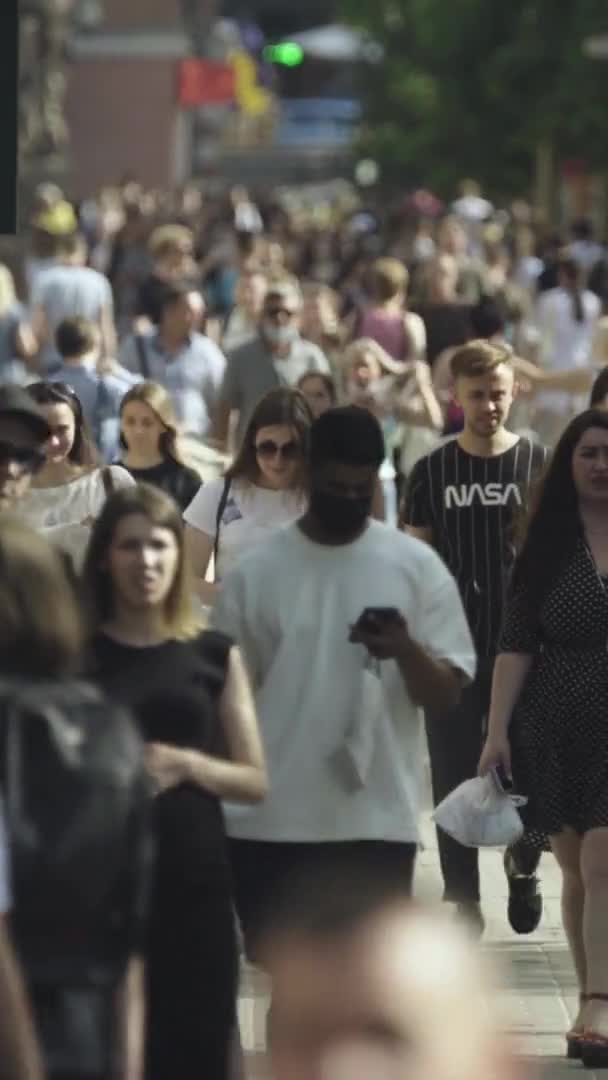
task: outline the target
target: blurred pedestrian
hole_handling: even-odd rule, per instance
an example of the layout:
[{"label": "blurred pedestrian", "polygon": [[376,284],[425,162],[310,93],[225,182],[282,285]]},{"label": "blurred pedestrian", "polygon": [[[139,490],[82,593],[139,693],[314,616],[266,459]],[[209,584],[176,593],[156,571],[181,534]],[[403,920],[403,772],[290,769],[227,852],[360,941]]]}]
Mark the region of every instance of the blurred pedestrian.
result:
[{"label": "blurred pedestrian", "polygon": [[364,338],[373,339],[395,360],[402,361],[426,358],[426,329],[420,316],[407,310],[406,301],[409,276],[407,269],[398,259],[382,258],[373,262],[369,276],[371,302],[361,313],[353,327],[352,339]]},{"label": "blurred pedestrian", "polygon": [[[10,853],[11,928],[27,980],[49,1080],[111,1080],[117,1067],[137,1078],[143,1040],[141,968],[137,958],[145,912],[146,879],[149,872],[148,791],[144,783],[143,747],[127,713],[113,705],[79,676],[85,634],[80,606],[57,551],[16,518],[4,517],[0,525],[0,555],[3,571],[0,599],[0,786],[3,794]],[[0,1008],[0,1030],[6,1018]],[[4,1056],[0,1072],[5,1076]]]},{"label": "blurred pedestrian", "polygon": [[194,240],[191,230],[185,226],[174,224],[160,226],[153,231],[149,239],[148,248],[153,264],[152,270],[141,284],[135,306],[136,332],[144,332],[159,323],[162,311],[162,301],[168,285],[187,281],[193,289],[200,289],[200,277],[194,259]]},{"label": "blurred pedestrian", "polygon": [[317,418],[329,409],[337,405],[337,387],[334,379],[330,374],[311,372],[303,375],[298,382],[298,388],[306,398],[314,418]]},{"label": "blurred pedestrian", "polygon": [[265,298],[257,336],[253,341],[238,348],[229,356],[224,380],[220,395],[216,426],[216,436],[221,446],[225,446],[228,439],[232,414],[238,414],[236,426],[236,446],[240,446],[253,412],[262,396],[269,391],[280,386],[295,387],[303,373],[315,371],[330,374],[330,365],[318,346],[301,337],[299,329],[303,300],[300,286],[294,278],[270,284]]},{"label": "blurred pedestrian", "polygon": [[123,399],[120,408],[120,439],[122,450],[120,463],[138,483],[145,482],[161,489],[171,496],[183,511],[189,506],[201,486],[201,479],[197,472],[185,464],[179,449],[177,420],[169,394],[160,384],[152,382],[141,382],[130,390]]},{"label": "blurred pedestrian", "polygon": [[87,266],[87,245],[81,234],[75,234],[61,241],[58,264],[41,273],[37,279],[31,297],[33,331],[41,346],[40,363],[41,373],[45,375],[58,366],[59,360],[55,347],[55,334],[58,326],[64,319],[81,316],[94,322],[100,331],[102,356],[114,356],[116,352],[116,337],[113,298],[110,284],[105,276]]},{"label": "blurred pedestrian", "polygon": [[298,877],[284,894],[275,897],[273,922],[261,944],[261,958],[272,979],[273,994],[268,1026],[268,1062],[276,1080],[415,1080],[468,1080],[487,1075],[502,1080],[522,1075],[522,1065],[516,1061],[502,1033],[496,995],[495,976],[459,930],[435,913],[407,902],[379,881],[339,864],[315,877]]},{"label": "blurred pedestrian", "polygon": [[145,334],[136,334],[124,339],[118,359],[126,369],[146,380],[160,383],[170,394],[183,434],[203,439],[209,434],[212,416],[215,410],[226,367],[225,357],[215,342],[200,332],[204,303],[201,293],[186,282],[166,286],[158,298],[159,316],[157,328]]},{"label": "blurred pedestrian", "polygon": [[55,345],[62,364],[49,376],[49,381],[68,385],[77,396],[82,406],[84,418],[103,459],[111,462],[118,451],[119,408],[124,395],[141,377],[129,372],[116,362],[102,363],[100,352],[101,340],[98,327],[91,321],[78,316],[61,321],[56,331]]},{"label": "blurred pedestrian", "polygon": [[18,512],[19,504],[29,491],[34,475],[42,469],[45,463],[45,447],[51,435],[51,428],[40,408],[36,405],[27,391],[17,386],[0,386],[0,515],[9,511]]},{"label": "blurred pedestrian", "polygon": [[[601,309],[600,300],[584,286],[584,278],[580,267],[573,259],[561,257],[557,265],[558,285],[542,294],[537,303],[536,320],[542,343],[542,364],[551,372],[562,372],[573,367],[585,369],[591,367],[593,345]],[[585,405],[584,396],[570,394],[564,391],[546,389],[538,393],[533,423],[539,435],[551,447],[571,417]]]},{"label": "blurred pedestrian", "polygon": [[130,491],[117,492],[107,503],[94,528],[86,560],[84,582],[92,617],[91,672],[113,699],[132,707],[147,745],[147,766],[156,791],[154,823],[158,849],[145,951],[146,977],[146,1080],[199,1079],[202,1075],[227,1080],[230,1045],[236,1021],[238,966],[232,893],[221,801],[255,802],[265,797],[266,775],[252,697],[240,654],[227,636],[202,630],[192,605],[192,589],[179,510],[166,494],[145,484]]},{"label": "blurred pedestrian", "polygon": [[13,275],[5,265],[0,264],[0,379],[4,382],[24,384],[27,380],[30,370],[35,368],[35,358],[38,352],[38,343],[33,332],[30,321],[25,308],[17,299]]},{"label": "blurred pedestrian", "polygon": [[242,269],[235,287],[235,304],[225,321],[221,339],[221,347],[225,353],[229,353],[243,345],[249,343],[256,337],[262,309],[268,286],[268,280],[261,268],[253,266],[249,269]]}]

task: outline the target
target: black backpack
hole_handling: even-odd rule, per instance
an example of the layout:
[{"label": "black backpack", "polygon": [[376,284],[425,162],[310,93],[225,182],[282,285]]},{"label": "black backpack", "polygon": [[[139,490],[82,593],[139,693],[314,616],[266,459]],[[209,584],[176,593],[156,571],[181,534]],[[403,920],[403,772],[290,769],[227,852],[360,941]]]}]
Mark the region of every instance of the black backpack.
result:
[{"label": "black backpack", "polygon": [[149,786],[143,766],[143,744],[128,711],[108,702],[97,689],[85,683],[69,682],[62,684],[0,684],[0,786],[10,845],[13,909],[10,922],[31,993],[43,1049],[51,1071],[79,1071],[101,1076],[110,1075],[114,994],[141,939],[152,860]]}]

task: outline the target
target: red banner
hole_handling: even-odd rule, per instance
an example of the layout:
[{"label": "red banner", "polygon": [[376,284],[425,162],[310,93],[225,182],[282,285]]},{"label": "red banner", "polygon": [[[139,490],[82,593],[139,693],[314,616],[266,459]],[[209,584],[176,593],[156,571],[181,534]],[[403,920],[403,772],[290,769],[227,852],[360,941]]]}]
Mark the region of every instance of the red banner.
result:
[{"label": "red banner", "polygon": [[233,101],[235,97],[235,75],[233,67],[226,64],[193,58],[180,61],[178,73],[178,103],[185,107],[194,107],[210,103],[221,104]]}]

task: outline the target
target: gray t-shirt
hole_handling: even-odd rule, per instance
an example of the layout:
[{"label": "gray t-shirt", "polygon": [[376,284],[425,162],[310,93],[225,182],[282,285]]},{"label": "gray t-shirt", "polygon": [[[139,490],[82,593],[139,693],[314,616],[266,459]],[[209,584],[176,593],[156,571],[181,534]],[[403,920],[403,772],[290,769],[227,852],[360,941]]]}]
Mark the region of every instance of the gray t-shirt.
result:
[{"label": "gray t-shirt", "polygon": [[79,316],[99,324],[102,313],[105,309],[113,310],[113,297],[110,284],[106,277],[97,271],[87,267],[58,265],[41,273],[33,285],[31,301],[33,307],[41,307],[44,311],[50,336],[49,343],[43,351],[42,364],[48,370],[59,363],[53,340],[56,329],[64,319]]},{"label": "gray t-shirt", "polygon": [[284,359],[277,359],[272,356],[262,338],[258,336],[253,340],[239,347],[228,355],[228,362],[220,396],[222,403],[239,413],[237,440],[241,440],[251,416],[260,399],[271,390],[281,386],[296,386],[301,377],[309,372],[318,372],[330,374],[330,364],[320,348],[313,343],[298,337],[293,343],[290,354]]}]

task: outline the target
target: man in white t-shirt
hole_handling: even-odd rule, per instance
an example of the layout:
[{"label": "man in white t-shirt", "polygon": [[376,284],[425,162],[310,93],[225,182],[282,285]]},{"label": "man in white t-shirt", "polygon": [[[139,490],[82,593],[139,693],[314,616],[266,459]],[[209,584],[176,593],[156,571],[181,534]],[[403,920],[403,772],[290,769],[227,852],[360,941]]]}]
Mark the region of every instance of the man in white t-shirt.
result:
[{"label": "man in white t-shirt", "polygon": [[239,910],[245,932],[251,943],[284,877],[325,861],[354,860],[373,874],[389,876],[405,893],[410,891],[417,845],[421,740],[420,707],[457,702],[463,685],[475,674],[475,653],[455,582],[438,556],[424,544],[370,519],[374,487],[385,452],[381,427],[369,411],[354,406],[330,410],[315,422],[311,431],[311,507],[297,523],[281,530],[248,556],[225,578],[214,614],[214,625],[236,638],[245,655],[256,692],[257,706],[268,758],[271,792],[263,805],[253,809],[226,807]]},{"label": "man in white t-shirt", "polygon": [[3,1080],[42,1080],[43,1072],[23,982],[9,937],[6,920],[11,904],[9,873],[8,847],[0,801],[0,1074]]}]

